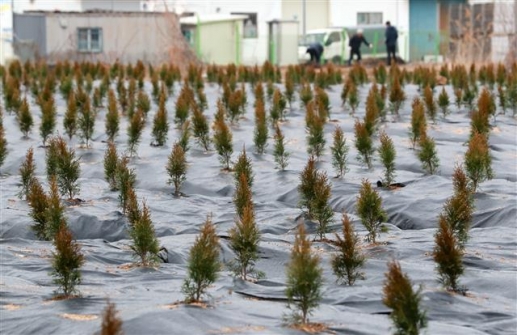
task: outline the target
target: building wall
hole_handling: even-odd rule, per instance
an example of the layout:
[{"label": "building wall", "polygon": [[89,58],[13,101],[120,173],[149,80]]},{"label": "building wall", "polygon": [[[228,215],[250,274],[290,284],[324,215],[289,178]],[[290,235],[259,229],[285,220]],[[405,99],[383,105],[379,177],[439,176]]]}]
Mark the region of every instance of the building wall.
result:
[{"label": "building wall", "polygon": [[[46,34],[47,38],[46,55],[51,60],[65,59],[113,62],[118,59],[123,62],[135,62],[139,60],[156,63],[170,60],[170,53],[173,43],[170,39],[168,29],[172,24],[166,15],[142,13],[99,13],[94,15],[77,13],[73,14],[55,13],[46,13]],[[103,29],[103,51],[99,53],[82,53],[77,51],[77,28],[96,28]]]},{"label": "building wall", "polygon": [[332,26],[354,26],[358,24],[357,18],[357,14],[360,13],[381,12],[383,17],[383,23],[389,21],[401,31],[407,31],[409,27],[409,0],[364,0],[360,1],[352,0],[331,0],[331,12],[330,21]]},{"label": "building wall", "polygon": [[141,10],[141,0],[80,0],[81,9],[82,11],[95,10],[102,10],[123,11],[136,12]]},{"label": "building wall", "polygon": [[38,14],[21,15],[15,14],[14,19],[14,29],[16,37],[13,44],[14,51],[18,58],[23,61],[30,59],[30,60],[39,55],[46,55],[46,27],[45,16]]},{"label": "building wall", "polygon": [[[329,27],[330,23],[330,0],[305,0],[306,8],[306,30],[325,28]],[[282,4],[281,13],[282,11],[282,19],[287,20],[297,20],[300,22],[299,27],[299,34],[303,35],[303,1],[285,0],[281,0]]]},{"label": "building wall", "polygon": [[13,13],[12,2],[9,0],[0,0],[0,65],[3,65],[11,59],[12,59],[14,55],[12,46],[13,34]]},{"label": "building wall", "polygon": [[242,34],[242,21],[223,21],[203,24],[198,28],[201,29],[199,33],[201,45],[202,61],[208,63],[212,63],[220,65],[226,65],[230,63],[237,63],[241,61],[242,55],[242,47],[240,43]]},{"label": "building wall", "polygon": [[81,11],[81,0],[68,0],[64,1],[60,0],[56,1],[57,0],[13,0],[14,8],[15,13],[21,13],[25,11]]}]

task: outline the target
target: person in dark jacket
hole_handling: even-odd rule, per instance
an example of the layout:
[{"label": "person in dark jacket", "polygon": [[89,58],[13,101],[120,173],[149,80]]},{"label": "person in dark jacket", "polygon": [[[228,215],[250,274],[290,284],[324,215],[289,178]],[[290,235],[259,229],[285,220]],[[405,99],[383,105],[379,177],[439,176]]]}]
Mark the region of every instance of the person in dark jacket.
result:
[{"label": "person in dark jacket", "polygon": [[360,48],[362,44],[363,43],[371,48],[373,46],[364,38],[362,29],[359,29],[356,34],[353,35],[349,42],[350,52],[350,57],[348,62],[349,66],[351,65],[354,55],[357,55],[357,61],[360,62],[361,60],[361,53]]},{"label": "person in dark jacket", "polygon": [[319,65],[321,60],[321,56],[322,56],[324,50],[323,46],[319,43],[311,43],[307,49],[306,53],[309,53],[311,58],[310,63],[312,64]]},{"label": "person in dark jacket", "polygon": [[396,63],[396,47],[397,43],[398,35],[397,29],[391,25],[390,21],[386,21],[385,42],[386,43],[388,56],[387,57],[387,64],[391,66],[391,56],[393,56],[393,59]]}]

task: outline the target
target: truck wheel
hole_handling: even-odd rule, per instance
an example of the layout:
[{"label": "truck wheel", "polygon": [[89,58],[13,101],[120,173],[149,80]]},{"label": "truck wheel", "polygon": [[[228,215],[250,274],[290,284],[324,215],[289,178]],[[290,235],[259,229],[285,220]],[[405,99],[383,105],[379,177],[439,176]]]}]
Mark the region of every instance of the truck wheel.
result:
[{"label": "truck wheel", "polygon": [[332,61],[333,64],[341,65],[342,64],[342,60],[340,56],[334,56],[331,61]]}]

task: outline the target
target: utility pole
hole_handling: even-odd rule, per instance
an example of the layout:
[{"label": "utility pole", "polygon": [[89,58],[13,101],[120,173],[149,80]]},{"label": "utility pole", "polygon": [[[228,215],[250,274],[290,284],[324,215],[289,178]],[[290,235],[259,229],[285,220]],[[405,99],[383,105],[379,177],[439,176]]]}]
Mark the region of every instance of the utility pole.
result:
[{"label": "utility pole", "polygon": [[306,39],[306,0],[302,0],[302,17],[303,15],[302,21],[303,37],[303,41],[307,40]]}]

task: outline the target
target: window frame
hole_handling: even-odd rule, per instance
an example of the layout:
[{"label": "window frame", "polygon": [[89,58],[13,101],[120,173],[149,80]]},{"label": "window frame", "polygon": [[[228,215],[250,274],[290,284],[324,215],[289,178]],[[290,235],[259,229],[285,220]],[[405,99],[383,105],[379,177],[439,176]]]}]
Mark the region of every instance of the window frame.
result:
[{"label": "window frame", "polygon": [[[336,31],[330,33],[326,42],[327,45],[330,45],[337,42],[337,43],[341,42],[341,33],[340,33]],[[334,36],[337,36],[337,38],[336,40]],[[328,42],[332,41],[331,42],[331,43]]]},{"label": "window frame", "polygon": [[[357,18],[356,16],[358,26],[379,25],[383,25],[383,12],[357,12]],[[381,20],[375,20],[374,22],[373,18],[378,16]],[[362,17],[363,15],[364,20],[360,20],[361,15]]]},{"label": "window frame", "polygon": [[[103,29],[100,27],[77,27],[77,51],[81,53],[103,53]],[[97,32],[98,38],[98,47],[93,48],[92,38],[93,32]],[[81,32],[86,32],[86,48],[84,48],[82,44],[83,44],[84,40],[81,36]]]}]

